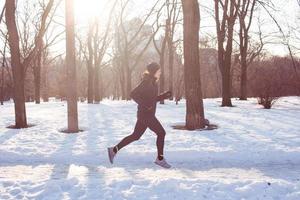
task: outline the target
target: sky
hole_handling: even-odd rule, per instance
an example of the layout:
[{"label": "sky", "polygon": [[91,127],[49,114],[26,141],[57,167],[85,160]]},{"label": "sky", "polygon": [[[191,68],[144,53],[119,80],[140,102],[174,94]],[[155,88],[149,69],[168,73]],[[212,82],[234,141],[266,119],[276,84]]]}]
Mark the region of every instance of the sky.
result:
[{"label": "sky", "polygon": [[[266,37],[265,42],[271,42],[272,44],[265,45],[266,50],[272,54],[277,55],[284,55],[288,54],[288,50],[285,46],[281,44],[283,39],[282,38],[282,34],[275,34],[273,33],[280,31],[272,19],[267,13],[264,9],[259,9],[254,17],[250,31],[250,36],[255,37],[255,34],[251,34],[252,33],[258,32],[258,15],[262,24],[263,22],[262,31],[263,35]],[[297,22],[297,16],[298,18],[298,25],[300,21],[300,7],[297,3],[297,0],[272,0],[276,10],[271,11],[274,17],[279,23],[285,34],[288,35],[289,30],[289,26],[295,27]],[[200,13],[202,19],[200,23],[201,25],[200,32],[205,35],[206,34],[215,34],[215,23],[213,18],[204,7],[213,8],[212,1],[206,1],[200,1],[201,6],[202,4],[201,15]],[[295,44],[298,42],[292,40],[291,43],[297,45],[300,49],[300,44]],[[280,39],[277,39],[279,35]]]},{"label": "sky", "polygon": [[[97,16],[105,23],[108,19],[108,12],[112,1],[106,0],[75,0],[75,16],[79,31],[87,27],[91,16]],[[289,26],[294,27],[296,26],[298,16],[298,23],[300,20],[300,7],[297,3],[297,0],[271,0],[275,6],[276,10],[271,12],[280,23],[281,27],[287,36],[289,33]],[[262,28],[263,34],[267,36],[267,40],[273,43],[266,46],[266,50],[272,54],[277,55],[286,55],[288,52],[286,46],[281,44],[283,40],[282,37],[278,40],[278,36],[283,36],[280,34],[275,34],[276,38],[273,33],[278,31],[278,29],[270,17],[264,10],[260,10],[260,17],[264,24]],[[206,35],[215,35],[215,23],[213,18],[206,7],[213,8],[213,0],[203,0],[199,2],[201,6],[201,24],[200,37],[204,37]],[[144,16],[147,12],[157,0],[135,0],[129,5],[128,14],[129,18],[136,16]],[[254,19],[251,32],[257,32],[258,28],[257,19]],[[300,48],[300,44],[299,40],[290,39],[289,43]],[[63,19],[64,4],[63,2],[60,9],[61,15],[61,19]],[[178,27],[177,34],[179,38],[182,34],[182,28]],[[19,6],[24,4],[25,0],[18,0]],[[5,1],[6,0],[0,0],[0,7],[1,9]],[[61,47],[64,43],[62,41],[60,45]],[[0,27],[3,28],[3,23]]]}]

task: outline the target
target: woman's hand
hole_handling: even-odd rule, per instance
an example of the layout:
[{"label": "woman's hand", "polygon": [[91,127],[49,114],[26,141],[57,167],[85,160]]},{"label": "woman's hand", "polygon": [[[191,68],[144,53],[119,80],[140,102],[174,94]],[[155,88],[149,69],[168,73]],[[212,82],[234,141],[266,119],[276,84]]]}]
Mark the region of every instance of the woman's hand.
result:
[{"label": "woman's hand", "polygon": [[168,99],[168,98],[172,97],[172,92],[170,91],[168,91],[163,94],[164,98],[164,99]]},{"label": "woman's hand", "polygon": [[172,97],[172,92],[170,91],[166,91],[168,92],[165,92],[161,94],[158,96],[157,97],[157,101],[161,101],[165,99],[167,99],[171,97]]}]

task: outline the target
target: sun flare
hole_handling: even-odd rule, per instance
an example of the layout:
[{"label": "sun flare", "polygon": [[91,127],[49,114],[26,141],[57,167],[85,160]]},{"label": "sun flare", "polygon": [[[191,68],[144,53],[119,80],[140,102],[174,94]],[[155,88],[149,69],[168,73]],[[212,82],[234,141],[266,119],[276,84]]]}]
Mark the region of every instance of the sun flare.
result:
[{"label": "sun flare", "polygon": [[86,23],[93,18],[98,18],[102,17],[104,10],[104,9],[106,2],[105,0],[76,0],[74,1],[75,5],[75,16],[79,23]]}]

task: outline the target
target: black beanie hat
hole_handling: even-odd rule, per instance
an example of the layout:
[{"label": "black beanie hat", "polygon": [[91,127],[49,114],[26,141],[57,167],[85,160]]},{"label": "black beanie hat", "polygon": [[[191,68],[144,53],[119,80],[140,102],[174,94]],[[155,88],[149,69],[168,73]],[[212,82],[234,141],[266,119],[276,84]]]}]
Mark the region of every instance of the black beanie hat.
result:
[{"label": "black beanie hat", "polygon": [[158,71],[160,69],[159,64],[155,62],[153,62],[147,65],[147,71],[151,74],[155,74],[157,70]]}]

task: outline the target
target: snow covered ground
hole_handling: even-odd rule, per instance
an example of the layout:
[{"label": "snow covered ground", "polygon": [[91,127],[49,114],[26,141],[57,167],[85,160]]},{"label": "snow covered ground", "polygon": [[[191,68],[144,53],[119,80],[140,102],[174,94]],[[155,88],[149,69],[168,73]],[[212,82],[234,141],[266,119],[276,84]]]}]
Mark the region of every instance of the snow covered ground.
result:
[{"label": "snow covered ground", "polygon": [[58,131],[66,126],[66,102],[53,102],[36,105],[32,103],[27,104],[28,122],[37,125],[27,129],[15,130],[4,128],[14,123],[13,104],[7,103],[0,107],[0,199],[116,199],[196,199],[228,200],[233,199],[281,199],[300,200],[300,98],[294,97],[281,98],[272,110],[265,110],[258,106],[255,99],[246,102],[232,101],[236,107],[230,108],[219,107],[221,99],[209,99],[205,100],[206,117],[213,123],[218,125],[219,129],[211,131],[194,131],[172,130],[172,125],[184,122],[185,114],[185,106],[183,101],[178,106],[171,102],[158,106],[157,115],[167,131],[165,150],[165,156],[173,167],[169,170],[162,169],[153,164],[156,154],[155,135],[148,130],[140,140],[121,150],[117,156],[114,165],[110,165],[107,158],[106,148],[117,143],[123,137],[131,133],[136,119],[136,103],[130,102],[105,100],[100,105],[88,105],[84,103],[79,103],[80,127],[86,131],[76,134],[64,134]]}]

